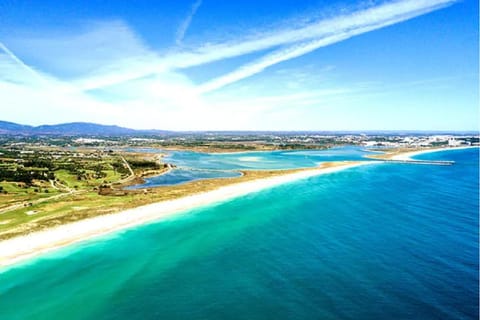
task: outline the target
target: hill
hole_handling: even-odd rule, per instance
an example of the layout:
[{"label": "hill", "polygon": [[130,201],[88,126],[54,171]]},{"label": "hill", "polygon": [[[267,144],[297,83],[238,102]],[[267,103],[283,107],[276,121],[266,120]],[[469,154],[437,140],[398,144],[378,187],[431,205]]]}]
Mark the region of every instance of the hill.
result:
[{"label": "hill", "polygon": [[159,130],[138,130],[112,125],[106,125],[83,122],[78,122],[50,125],[30,126],[4,121],[0,121],[0,134],[15,135],[50,135],[73,136],[122,136],[145,135],[150,135],[165,134],[169,131]]}]

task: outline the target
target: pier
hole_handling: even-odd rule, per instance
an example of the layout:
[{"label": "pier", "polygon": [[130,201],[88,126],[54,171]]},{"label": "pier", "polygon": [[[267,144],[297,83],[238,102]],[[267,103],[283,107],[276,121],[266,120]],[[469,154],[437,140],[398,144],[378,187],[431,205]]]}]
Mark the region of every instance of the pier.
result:
[{"label": "pier", "polygon": [[384,160],[384,162],[395,163],[415,164],[431,165],[435,165],[448,166],[455,164],[455,161],[426,160],[414,160],[412,159],[408,160],[404,160],[386,159],[388,160]]}]

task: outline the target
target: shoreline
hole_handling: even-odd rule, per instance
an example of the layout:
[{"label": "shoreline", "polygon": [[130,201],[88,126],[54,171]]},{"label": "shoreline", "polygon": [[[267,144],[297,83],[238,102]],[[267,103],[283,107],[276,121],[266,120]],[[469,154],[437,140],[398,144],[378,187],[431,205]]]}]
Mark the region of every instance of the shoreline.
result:
[{"label": "shoreline", "polygon": [[423,154],[430,153],[440,152],[444,151],[461,150],[466,149],[479,148],[479,146],[465,146],[463,147],[446,147],[436,148],[407,152],[399,154],[393,155],[389,158],[392,160],[408,161],[415,160],[412,157]]},{"label": "shoreline", "polygon": [[[26,261],[49,252],[74,244],[116,232],[173,217],[186,211],[200,207],[219,203],[276,186],[316,176],[340,171],[369,164],[379,163],[377,160],[341,163],[337,166],[307,168],[301,171],[270,177],[264,177],[242,182],[238,182],[215,189],[194,194],[175,199],[156,202],[110,214],[98,216],[66,224],[1,241],[0,242],[0,273],[10,266]],[[475,148],[479,146],[464,146],[466,147],[433,148],[388,155],[387,159],[398,160],[408,160],[417,155],[428,153]]]},{"label": "shoreline", "polygon": [[0,274],[5,268],[66,246],[95,238],[118,231],[169,218],[181,213],[195,208],[218,203],[280,185],[324,174],[336,172],[355,167],[376,163],[375,161],[363,161],[365,162],[349,163],[332,167],[307,169],[307,170],[271,177],[236,183],[212,190],[176,199],[163,201],[141,206],[116,213],[91,218],[59,226],[6,240],[0,242]]}]

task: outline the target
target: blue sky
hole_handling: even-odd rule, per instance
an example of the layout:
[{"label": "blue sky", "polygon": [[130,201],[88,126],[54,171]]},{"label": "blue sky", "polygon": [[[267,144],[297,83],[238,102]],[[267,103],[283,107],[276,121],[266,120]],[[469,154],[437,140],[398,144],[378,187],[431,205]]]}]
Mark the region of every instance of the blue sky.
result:
[{"label": "blue sky", "polygon": [[234,1],[212,0],[174,1],[88,1],[88,6],[82,1],[23,1],[8,0],[0,2],[0,82],[1,120],[37,125],[81,121],[120,125],[135,128],[150,128],[179,130],[477,130],[479,117],[478,102],[478,2],[474,0],[323,1],[317,0],[251,0]]}]

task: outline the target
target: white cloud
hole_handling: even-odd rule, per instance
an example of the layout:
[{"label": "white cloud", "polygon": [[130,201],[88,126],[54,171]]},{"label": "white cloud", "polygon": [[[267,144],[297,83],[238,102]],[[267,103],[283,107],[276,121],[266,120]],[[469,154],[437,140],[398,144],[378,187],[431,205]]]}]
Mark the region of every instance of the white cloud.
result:
[{"label": "white cloud", "polygon": [[264,41],[268,44],[285,42],[315,38],[307,42],[300,42],[273,52],[256,61],[245,65],[230,73],[212,80],[204,84],[199,88],[200,92],[206,92],[219,89],[224,86],[261,72],[270,66],[304,55],[322,47],[330,45],[364,33],[407,20],[435,9],[450,2],[446,0],[434,1],[412,1],[396,2],[344,16],[305,27],[299,30],[284,32],[281,37],[275,36],[265,38]]},{"label": "white cloud", "polygon": [[[121,41],[136,49],[142,54],[129,55],[122,59],[117,59],[77,82],[85,91],[168,71],[192,67],[268,49],[272,49],[285,46],[270,55],[254,63],[249,64],[230,74],[224,76],[223,82],[239,80],[263,70],[268,66],[297,57],[327,45],[344,40],[350,37],[410,19],[417,16],[445,7],[457,0],[405,0],[395,1],[370,8],[314,22],[298,27],[285,28],[266,33],[256,32],[254,36],[236,36],[234,41],[212,44],[201,45],[196,49],[188,51],[178,51],[178,48],[171,52],[161,55],[149,50],[135,35],[130,35],[132,31],[125,32],[129,36]],[[221,78],[206,84],[202,90],[213,90],[216,85],[221,87]],[[116,51],[116,47],[112,43],[111,48]],[[117,30],[122,28],[111,28]]]},{"label": "white cloud", "polygon": [[[220,88],[259,73],[271,66],[303,55],[323,47],[363,33],[406,20],[451,4],[454,0],[404,0],[389,3],[297,27],[286,28],[244,37],[236,36],[234,41],[203,45],[194,50],[162,54],[153,50],[124,22],[118,21],[91,23],[80,33],[57,36],[43,35],[38,37],[10,40],[13,47],[21,53],[20,58],[0,42],[0,96],[3,104],[10,109],[2,113],[4,117],[13,120],[21,119],[20,113],[29,113],[28,117],[44,123],[78,120],[112,123],[140,128],[191,129],[256,129],[250,126],[267,113],[282,109],[284,114],[291,113],[291,108],[313,105],[320,105],[327,100],[349,92],[342,88],[325,88],[310,93],[307,88],[291,88],[297,93],[271,96],[267,93],[251,91],[242,95],[229,92],[222,94]],[[181,73],[181,69],[260,51],[267,49],[274,51],[231,72],[198,85]],[[177,41],[181,42],[201,2],[196,0],[190,13],[177,32]]]},{"label": "white cloud", "polygon": [[148,55],[150,51],[147,46],[126,23],[120,20],[112,20],[99,22],[88,22],[83,26],[64,31],[51,34],[44,31],[34,31],[29,35],[25,37],[18,36],[14,38],[8,38],[3,42],[21,57],[27,63],[41,66],[43,71],[55,74],[63,78],[70,79],[96,73],[99,68],[104,68],[112,64],[119,64],[126,59],[132,60]]},{"label": "white cloud", "polygon": [[33,119],[36,123],[52,123],[48,119],[63,117],[64,122],[71,118],[87,121],[87,119],[97,116],[103,119],[114,111],[118,111],[117,107],[107,103],[102,102],[81,92],[68,83],[57,79],[54,77],[36,70],[26,64],[22,61],[5,46],[0,43],[0,48],[4,53],[0,55],[0,95],[4,109],[2,109],[2,116],[12,120],[27,113],[29,118]]}]

